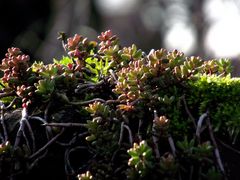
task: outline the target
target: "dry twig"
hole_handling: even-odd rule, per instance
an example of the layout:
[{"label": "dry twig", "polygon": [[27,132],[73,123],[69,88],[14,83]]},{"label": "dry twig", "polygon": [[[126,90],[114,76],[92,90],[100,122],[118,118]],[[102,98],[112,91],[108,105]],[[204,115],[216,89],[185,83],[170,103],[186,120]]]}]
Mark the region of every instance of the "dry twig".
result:
[{"label": "dry twig", "polygon": [[14,150],[16,150],[20,142],[21,137],[23,133],[25,126],[26,123],[24,122],[27,121],[28,116],[27,109],[25,108],[23,108],[22,113],[22,117],[20,121],[20,126],[17,133],[14,145]]},{"label": "dry twig", "polygon": [[169,144],[172,152],[173,156],[176,157],[176,150],[172,136],[169,134],[168,139]]},{"label": "dry twig", "polygon": [[86,127],[86,124],[80,123],[47,123],[43,124],[43,126],[47,126],[60,127]]},{"label": "dry twig", "polygon": [[208,115],[208,112],[207,112],[203,114],[202,114],[199,119],[197,124],[196,135],[199,140],[200,140],[200,133],[202,126],[202,122],[203,124],[204,118],[205,120]]},{"label": "dry twig", "polygon": [[[156,158],[159,159],[160,157],[160,152],[158,146],[158,137],[154,135],[155,130],[156,128],[156,124],[153,122],[152,129],[153,135],[152,135],[154,147],[155,155],[156,153]],[[157,114],[157,112],[158,111],[154,110],[154,120],[153,121],[157,119],[159,118]]]},{"label": "dry twig", "polygon": [[[51,127],[47,126],[46,127],[46,135],[48,140],[50,140],[53,135],[52,136],[52,131]],[[46,120],[40,117],[36,116],[32,116],[29,118],[37,120],[43,123],[43,124],[47,124]]]},{"label": "dry twig", "polygon": [[36,152],[29,157],[29,159],[33,159],[40,154],[45,150],[52,144],[63,134],[64,130],[63,128],[61,131],[61,132],[54,137],[49,141],[41,148]]},{"label": "dry twig", "polygon": [[3,136],[4,134],[3,140],[5,143],[8,139],[8,135],[6,126],[4,121],[5,121],[4,115],[5,107],[3,103],[1,101],[0,103],[1,105],[0,106],[1,110],[0,108],[1,112],[0,119],[3,130]]},{"label": "dry twig", "polygon": [[125,129],[126,128],[128,132],[129,136],[129,142],[132,146],[133,144],[133,138],[131,130],[128,125],[125,124],[123,125]]},{"label": "dry twig", "polygon": [[187,105],[186,98],[185,100],[185,96],[184,94],[181,98],[183,102],[185,110],[187,113],[189,117],[192,121],[194,125],[195,128],[197,128],[197,127],[195,119],[191,113]]},{"label": "dry twig", "polygon": [[206,120],[208,127],[210,137],[212,141],[214,147],[214,151],[217,162],[220,170],[224,176],[226,180],[226,175],[224,167],[221,159],[220,154],[217,143],[216,142],[212,129],[212,127],[209,117],[207,117]]}]

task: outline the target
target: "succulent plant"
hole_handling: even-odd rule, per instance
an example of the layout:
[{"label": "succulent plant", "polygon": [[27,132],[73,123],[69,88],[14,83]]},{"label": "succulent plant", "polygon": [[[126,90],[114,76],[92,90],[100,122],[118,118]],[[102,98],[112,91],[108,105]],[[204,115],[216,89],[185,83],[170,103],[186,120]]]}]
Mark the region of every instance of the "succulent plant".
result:
[{"label": "succulent plant", "polygon": [[92,180],[93,178],[93,177],[89,171],[86,171],[88,172],[78,175],[78,179],[81,180]]},{"label": "succulent plant", "polygon": [[147,175],[148,171],[154,167],[153,162],[154,158],[152,153],[152,149],[147,145],[146,141],[141,141],[139,144],[135,143],[134,143],[132,148],[131,148],[127,151],[128,153],[131,157],[128,162],[128,165],[133,167],[138,173],[141,176],[139,177],[143,177]]},{"label": "succulent plant", "polygon": [[[77,34],[69,38],[63,33],[59,36],[67,55],[46,65],[41,62],[29,63],[29,56],[25,55],[17,48],[9,48],[7,53],[0,66],[2,73],[0,81],[0,161],[0,179],[5,179],[10,176],[16,179],[27,178],[33,179],[33,173],[39,169],[45,174],[56,173],[62,178],[75,179],[145,179],[219,179],[228,177],[229,164],[223,161],[221,149],[227,147],[234,152],[238,152],[235,148],[239,148],[240,82],[239,78],[230,78],[231,64],[228,59],[214,60],[204,60],[199,57],[188,57],[176,50],[168,51],[164,49],[152,50],[148,53],[144,52],[134,44],[128,47],[122,47],[118,37],[109,30],[98,35],[99,42],[91,41],[81,35]],[[58,171],[59,164],[52,165],[56,159],[60,159],[65,171]]]}]

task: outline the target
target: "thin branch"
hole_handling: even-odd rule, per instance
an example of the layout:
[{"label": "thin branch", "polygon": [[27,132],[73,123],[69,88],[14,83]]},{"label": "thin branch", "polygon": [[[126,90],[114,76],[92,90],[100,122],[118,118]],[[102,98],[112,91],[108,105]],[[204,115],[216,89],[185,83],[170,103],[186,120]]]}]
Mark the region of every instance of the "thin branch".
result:
[{"label": "thin branch", "polygon": [[[155,130],[156,132],[155,128],[156,130],[156,126],[155,122],[153,122],[152,129],[153,134],[152,137],[154,146],[154,150],[156,155],[156,158],[159,159],[160,157],[160,153],[158,145],[158,137],[154,135]],[[155,121],[158,117],[157,112],[158,111],[154,110],[154,120],[152,121]]]},{"label": "thin branch", "polygon": [[75,172],[70,164],[69,156],[70,152],[70,151],[68,148],[65,152],[64,161],[66,162],[64,164],[66,165],[64,166],[66,175],[71,175],[75,174]]},{"label": "thin branch", "polygon": [[86,101],[76,102],[69,102],[69,104],[74,105],[82,105],[80,106],[87,105],[93,103],[97,101],[100,102],[105,103],[106,101],[100,98],[94,98],[94,99]]},{"label": "thin branch", "polygon": [[36,152],[29,157],[29,159],[32,159],[39,155],[41,153],[43,153],[41,152],[45,150],[52,144],[63,134],[64,130],[63,128],[62,131],[54,137],[49,141],[41,148]]},{"label": "thin branch", "polygon": [[142,136],[141,135],[140,130],[142,126],[143,122],[140,118],[139,120],[138,129],[138,137],[140,141],[142,140]]},{"label": "thin branch", "polygon": [[5,139],[2,135],[1,133],[0,136],[1,142],[5,142]]},{"label": "thin branch", "polygon": [[58,32],[58,36],[59,35],[57,39],[62,41],[61,42],[63,48],[66,53],[67,55],[68,53],[67,49],[65,45],[65,44],[67,37],[66,38],[66,33],[62,32]]},{"label": "thin branch", "polygon": [[[52,131],[51,127],[47,126],[46,127],[46,135],[48,140],[50,140],[53,135],[52,136]],[[43,119],[43,118],[36,116],[32,116],[29,118],[37,120],[43,123],[43,124],[47,124],[46,120]]]},{"label": "thin branch", "polygon": [[240,131],[237,127],[236,131],[237,132],[233,134],[235,134],[233,139],[232,144],[235,144]]},{"label": "thin branch", "polygon": [[56,93],[57,97],[61,98],[64,102],[69,104],[72,105],[78,105],[76,106],[80,105],[81,106],[88,105],[97,101],[104,103],[105,103],[107,102],[103,99],[99,98],[95,98],[90,100],[84,101],[79,101],[71,102],[65,94],[57,93],[57,95]]},{"label": "thin branch", "polygon": [[176,150],[172,136],[169,134],[168,139],[169,144],[172,151],[173,156],[176,157]]},{"label": "thin branch", "polygon": [[183,102],[185,109],[185,110],[187,113],[189,117],[192,121],[194,125],[195,128],[197,128],[196,122],[195,119],[191,113],[188,107],[185,97],[185,96],[184,94],[181,98]]},{"label": "thin branch", "polygon": [[21,137],[23,133],[25,125],[25,120],[26,122],[28,117],[27,110],[26,108],[23,108],[22,113],[22,117],[20,121],[20,126],[17,133],[14,145],[14,150],[16,150],[18,145],[19,145]]},{"label": "thin branch", "polygon": [[87,83],[78,85],[76,91],[75,89],[75,93],[81,93],[89,89],[90,88],[94,88],[98,86],[102,86],[100,85],[104,84],[104,80],[102,80],[97,83]]},{"label": "thin branch", "polygon": [[15,96],[16,94],[13,90],[12,92],[4,93],[0,93],[0,98],[11,96]]},{"label": "thin branch", "polygon": [[[87,147],[82,146],[78,146],[70,149],[67,149],[65,152],[65,171],[67,175],[74,175],[75,173],[75,172],[71,165],[69,157],[72,152],[83,149],[87,149]],[[68,168],[70,168],[71,173],[68,173]]]},{"label": "thin branch", "polygon": [[117,149],[112,153],[111,162],[115,162],[114,161],[116,157],[118,152],[119,152],[120,148]]},{"label": "thin branch", "polygon": [[118,122],[117,123],[121,121],[115,117],[113,117],[112,121],[114,122]]},{"label": "thin branch", "polygon": [[30,165],[28,169],[30,170],[37,164],[39,160],[43,159],[45,156],[46,158],[46,156],[48,152],[48,150],[47,150],[43,153],[45,154],[43,154],[34,160]]},{"label": "thin branch", "polygon": [[47,121],[44,119],[38,116],[30,116],[29,118],[37,120],[43,123],[43,124],[47,124]]},{"label": "thin branch", "polygon": [[197,171],[198,176],[197,180],[201,180],[201,176],[200,176],[202,173],[202,167],[200,166]]},{"label": "thin branch", "polygon": [[134,105],[135,105],[141,101],[142,101],[142,98],[137,98],[137,99],[129,103],[129,104],[133,106]]},{"label": "thin branch", "polygon": [[122,122],[121,125],[120,131],[120,135],[118,143],[118,145],[121,145],[123,137],[124,126],[124,122]]},{"label": "thin branch", "polygon": [[28,139],[24,130],[23,129],[22,136],[24,137],[26,144],[26,145],[29,150],[30,151],[31,151],[30,144]]},{"label": "thin branch", "polygon": [[0,119],[3,130],[3,133],[4,137],[3,138],[5,143],[8,139],[8,135],[6,126],[4,121],[5,121],[4,115],[5,107],[3,103],[1,101],[0,104],[1,104],[0,109],[1,112]]},{"label": "thin branch", "polygon": [[15,97],[11,102],[5,109],[7,110],[11,108],[15,103],[17,101],[18,97]]},{"label": "thin branch", "polygon": [[200,133],[203,121],[204,121],[204,118],[205,120],[208,115],[208,112],[207,112],[203,114],[202,114],[199,119],[197,124],[196,135],[198,138],[199,140],[200,138]]},{"label": "thin branch", "polygon": [[121,165],[121,166],[117,168],[114,170],[114,174],[116,174],[125,168],[125,165]]},{"label": "thin branch", "polygon": [[112,69],[109,70],[111,76],[112,76],[115,82],[119,81],[117,79],[117,78]]},{"label": "thin branch", "polygon": [[219,141],[223,146],[236,153],[239,155],[240,155],[240,151],[236,149],[225,143],[219,139],[216,140]]},{"label": "thin branch", "polygon": [[218,165],[220,170],[225,177],[226,177],[226,175],[222,161],[220,155],[219,151],[214,135],[212,130],[212,126],[210,122],[210,119],[208,118],[206,118],[206,120],[208,127],[210,137],[212,141],[214,147],[214,151]]},{"label": "thin branch", "polygon": [[86,137],[85,136],[89,134],[89,132],[85,132],[81,133],[75,136],[67,143],[59,142],[55,142],[62,146],[67,146],[65,147],[71,146],[75,143],[77,143],[75,142],[79,139],[78,138]]},{"label": "thin branch", "polygon": [[192,180],[193,176],[193,173],[194,169],[193,165],[191,165],[190,170],[189,176],[189,180]]},{"label": "thin branch", "polygon": [[32,140],[32,144],[33,148],[32,146],[32,151],[35,152],[36,147],[35,143],[35,139],[33,131],[29,122],[27,121],[25,121],[26,124],[28,128],[30,136]]},{"label": "thin branch", "polygon": [[60,127],[86,127],[86,124],[80,123],[47,123],[43,124],[43,126],[47,126]]},{"label": "thin branch", "polygon": [[50,101],[47,105],[44,112],[44,117],[45,121],[48,121],[48,116],[49,110],[52,104],[52,101]]},{"label": "thin branch", "polygon": [[129,136],[129,141],[132,146],[133,144],[133,138],[131,130],[128,125],[124,124],[124,128],[126,128],[128,132]]},{"label": "thin branch", "polygon": [[[159,159],[160,157],[160,152],[158,146],[158,138],[153,134],[152,136],[153,140],[155,155],[156,153],[156,158]],[[152,129],[155,129],[156,124],[155,126],[153,123]]]},{"label": "thin branch", "polygon": [[122,117],[123,118],[125,123],[129,124],[129,120],[127,116],[123,114]]},{"label": "thin branch", "polygon": [[111,104],[115,103],[116,104],[121,102],[118,100],[108,100],[107,99],[106,104]]}]

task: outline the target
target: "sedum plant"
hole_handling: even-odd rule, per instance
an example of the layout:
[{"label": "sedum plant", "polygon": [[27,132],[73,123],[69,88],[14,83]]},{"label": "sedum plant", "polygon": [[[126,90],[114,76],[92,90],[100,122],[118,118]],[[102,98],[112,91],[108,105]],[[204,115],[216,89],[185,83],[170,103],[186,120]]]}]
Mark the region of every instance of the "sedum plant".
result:
[{"label": "sedum plant", "polygon": [[149,169],[152,169],[154,163],[151,161],[153,161],[152,148],[147,145],[146,141],[141,141],[138,146],[138,144],[136,143],[133,144],[133,148],[131,148],[127,151],[128,153],[131,157],[128,162],[128,164],[131,168],[132,166],[138,175],[139,173],[139,177],[144,177],[148,173]]},{"label": "sedum plant", "polygon": [[7,53],[1,64],[0,95],[0,179],[100,179],[184,179],[188,180],[197,179],[231,179],[235,172],[231,168],[231,161],[223,154],[227,150],[238,154],[239,144],[240,122],[239,118],[240,112],[239,104],[240,82],[239,78],[231,78],[231,63],[228,59],[214,60],[204,60],[199,57],[186,57],[183,53],[176,50],[168,51],[164,49],[152,50],[147,54],[133,45],[129,47],[122,47],[118,37],[109,30],[100,34],[97,41],[90,41],[86,38],[78,34],[68,38],[63,32],[59,36],[66,54],[60,60],[54,59],[51,64],[44,64],[40,62],[30,62],[30,57],[22,52],[17,48],[9,48]]}]

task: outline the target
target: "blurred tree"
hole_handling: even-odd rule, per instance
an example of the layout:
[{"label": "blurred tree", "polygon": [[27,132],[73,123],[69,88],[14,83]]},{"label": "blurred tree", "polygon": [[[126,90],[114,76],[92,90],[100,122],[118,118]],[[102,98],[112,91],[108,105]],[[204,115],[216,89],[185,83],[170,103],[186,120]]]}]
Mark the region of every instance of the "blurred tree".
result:
[{"label": "blurred tree", "polygon": [[[157,49],[163,47],[170,50],[175,49],[182,51],[188,55],[200,56],[204,58],[218,57],[226,55],[229,57],[237,57],[240,52],[237,43],[240,39],[240,35],[237,33],[240,28],[240,14],[239,8],[240,0],[197,0],[193,1],[189,0],[90,0],[53,0],[49,1],[45,0],[2,0],[0,3],[0,56],[3,57],[7,47],[13,46],[17,46],[28,51],[27,53],[33,55],[33,59],[39,59],[47,62],[51,62],[53,57],[60,57],[63,51],[60,43],[56,41],[58,31],[63,31],[70,35],[77,33],[93,38],[102,31],[110,29],[121,38],[121,45],[128,46],[134,43],[140,48],[147,52],[152,48]],[[228,29],[223,26],[227,21]],[[224,21],[219,20],[224,19]]]},{"label": "blurred tree", "polygon": [[47,32],[47,24],[51,10],[50,1],[46,0],[33,0],[35,1],[27,0],[1,0],[0,3],[0,57],[3,58],[7,48],[11,46],[16,45],[23,49],[27,50],[29,54],[30,52],[34,53],[39,44],[44,38]]},{"label": "blurred tree", "polygon": [[[92,0],[70,0],[72,1],[64,0],[53,1],[52,0],[53,15],[51,18],[51,26],[49,30],[48,34],[45,40],[41,45],[36,53],[40,58],[46,62],[51,62],[53,57],[58,57],[62,55],[62,51],[61,43],[57,42],[56,40],[58,32],[64,32],[69,35],[71,35],[75,33],[79,33],[86,36],[90,37],[95,37],[98,33],[94,30],[101,26],[99,22],[100,17],[97,12]],[[91,28],[90,25],[94,26],[95,29]]]}]

